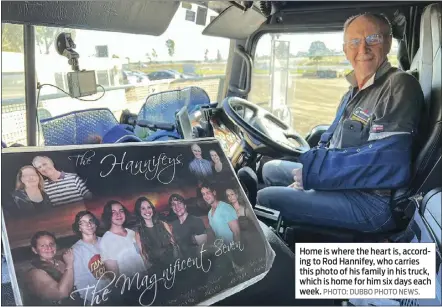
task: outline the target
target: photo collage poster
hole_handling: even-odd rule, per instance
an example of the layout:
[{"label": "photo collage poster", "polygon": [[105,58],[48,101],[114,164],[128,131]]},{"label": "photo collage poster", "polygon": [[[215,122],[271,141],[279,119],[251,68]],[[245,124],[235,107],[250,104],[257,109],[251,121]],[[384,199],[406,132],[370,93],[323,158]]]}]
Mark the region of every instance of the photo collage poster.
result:
[{"label": "photo collage poster", "polygon": [[274,253],[264,236],[251,206],[241,187],[232,167],[216,139],[160,143],[100,145],[34,148],[13,148],[2,151],[2,225],[5,253],[13,263],[12,278],[16,299],[24,305],[68,305],[85,306],[108,305],[190,305],[214,303],[263,278],[273,263]]}]

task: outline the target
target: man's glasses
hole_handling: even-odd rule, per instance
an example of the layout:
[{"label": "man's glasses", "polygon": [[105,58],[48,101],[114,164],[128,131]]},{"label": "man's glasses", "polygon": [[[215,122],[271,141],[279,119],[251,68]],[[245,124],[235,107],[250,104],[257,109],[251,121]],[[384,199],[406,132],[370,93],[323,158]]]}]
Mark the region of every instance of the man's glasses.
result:
[{"label": "man's glasses", "polygon": [[[371,46],[377,45],[383,43],[383,35],[379,34],[373,34],[366,37],[365,38],[366,45]],[[354,38],[356,39],[352,39],[344,43],[344,45],[346,45],[352,49],[356,49],[359,48],[360,44],[362,43],[362,39],[358,38]]]}]

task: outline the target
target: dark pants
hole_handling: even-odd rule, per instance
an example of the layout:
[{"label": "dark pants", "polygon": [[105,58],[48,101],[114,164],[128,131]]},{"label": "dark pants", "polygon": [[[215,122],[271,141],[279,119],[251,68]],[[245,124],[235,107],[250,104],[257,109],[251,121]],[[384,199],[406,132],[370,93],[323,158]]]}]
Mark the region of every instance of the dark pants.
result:
[{"label": "dark pants", "polygon": [[331,191],[302,190],[286,187],[294,182],[292,171],[296,168],[302,168],[302,164],[294,162],[275,160],[266,163],[263,168],[263,179],[268,187],[259,191],[257,199],[259,205],[274,209],[280,211],[282,216],[293,222],[322,226],[340,227],[363,232],[372,232],[387,231],[393,229],[395,225],[389,204],[390,198],[387,196],[380,196],[373,193],[359,190]]}]

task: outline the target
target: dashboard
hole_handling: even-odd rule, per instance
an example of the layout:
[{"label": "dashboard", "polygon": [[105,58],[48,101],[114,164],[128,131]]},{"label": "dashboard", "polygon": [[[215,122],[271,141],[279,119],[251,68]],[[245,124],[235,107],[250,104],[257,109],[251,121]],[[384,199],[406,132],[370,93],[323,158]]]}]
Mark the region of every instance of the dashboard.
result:
[{"label": "dashboard", "polygon": [[226,155],[231,160],[240,148],[241,150],[241,140],[238,135],[237,135],[223,124],[218,118],[213,117],[210,119],[210,123],[213,129],[214,137],[218,139]]}]

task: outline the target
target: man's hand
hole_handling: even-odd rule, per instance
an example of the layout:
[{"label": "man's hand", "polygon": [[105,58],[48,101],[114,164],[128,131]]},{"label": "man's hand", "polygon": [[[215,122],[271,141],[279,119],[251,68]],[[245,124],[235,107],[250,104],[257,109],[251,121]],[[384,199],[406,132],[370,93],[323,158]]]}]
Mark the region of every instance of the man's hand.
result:
[{"label": "man's hand", "polygon": [[292,175],[294,176],[294,181],[289,187],[297,189],[303,190],[302,173],[302,168],[297,168],[292,171]]}]

